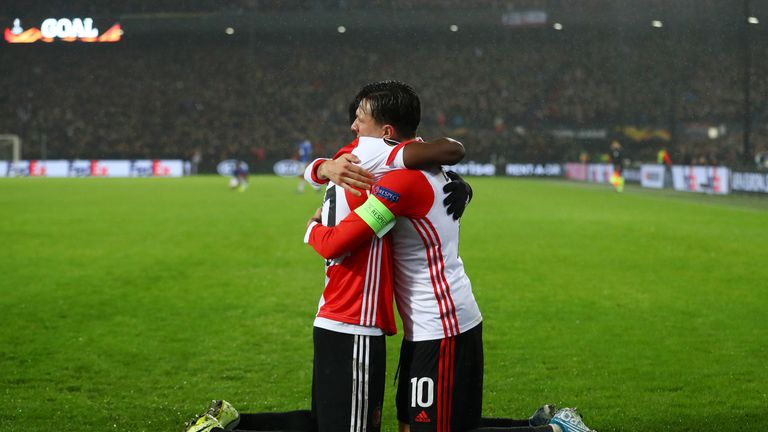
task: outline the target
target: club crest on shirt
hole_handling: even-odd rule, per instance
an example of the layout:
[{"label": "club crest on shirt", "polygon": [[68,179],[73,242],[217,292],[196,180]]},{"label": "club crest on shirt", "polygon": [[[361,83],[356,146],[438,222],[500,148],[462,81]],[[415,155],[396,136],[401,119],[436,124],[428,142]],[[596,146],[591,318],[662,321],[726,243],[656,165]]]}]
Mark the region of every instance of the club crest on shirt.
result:
[{"label": "club crest on shirt", "polygon": [[380,197],[391,202],[395,203],[399,201],[400,195],[395,192],[380,186],[374,185],[371,190],[374,196]]}]

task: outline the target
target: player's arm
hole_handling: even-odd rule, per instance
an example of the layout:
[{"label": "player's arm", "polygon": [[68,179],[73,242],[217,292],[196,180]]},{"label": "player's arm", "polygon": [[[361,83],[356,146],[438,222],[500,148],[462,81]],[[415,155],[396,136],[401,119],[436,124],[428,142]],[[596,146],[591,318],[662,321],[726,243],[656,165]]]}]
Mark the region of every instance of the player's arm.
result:
[{"label": "player's arm", "polygon": [[345,153],[334,159],[318,158],[311,162],[306,168],[304,174],[304,179],[311,184],[315,186],[321,186],[328,183],[329,181],[333,181],[359,197],[360,193],[348,186],[352,186],[368,190],[373,182],[373,176],[370,172],[355,164],[360,163],[360,159],[350,153]]},{"label": "player's arm", "polygon": [[336,258],[366,243],[375,235],[382,237],[394,226],[396,216],[422,217],[427,214],[434,200],[434,194],[429,183],[419,171],[398,170],[387,174],[380,179],[364,204],[358,207],[337,225],[333,227],[327,227],[320,224],[319,212],[310,219],[305,237],[305,243],[309,243],[320,255],[327,259]]},{"label": "player's arm", "polygon": [[[401,154],[390,155],[392,165],[396,167],[404,167],[413,169],[434,167],[436,163],[440,165],[454,165],[463,159],[465,152],[463,144],[450,138],[445,137],[429,142],[414,142],[409,144],[402,149]],[[449,170],[447,174],[451,181],[444,186],[444,191],[448,194],[443,203],[448,214],[457,220],[461,217],[473,194],[472,189],[459,175]],[[397,152],[396,148],[393,153]]]},{"label": "player's arm", "polygon": [[367,243],[375,235],[379,234],[383,236],[394,224],[395,216],[376,198],[371,195],[365,203],[352,212],[335,227],[328,227],[321,225],[319,209],[309,221],[304,242],[310,244],[324,259],[334,259]]},{"label": "player's arm", "polygon": [[358,157],[350,153],[345,153],[334,159],[317,160],[310,166],[313,170],[312,175],[322,184],[332,181],[343,188],[356,196],[360,196],[361,192],[357,189],[368,190],[374,182],[372,173],[358,165],[361,161]]},{"label": "player's arm", "polygon": [[360,196],[360,192],[353,188],[368,189],[373,182],[373,177],[371,173],[357,165],[360,161],[355,155],[351,154],[357,143],[356,139],[338,151],[333,159],[321,158],[316,159],[306,167],[304,174],[304,179],[315,186],[320,186],[332,181],[349,191],[356,196]]},{"label": "player's arm", "polygon": [[454,165],[463,160],[466,152],[462,143],[447,137],[443,137],[427,142],[418,141],[410,143],[402,149],[402,160],[404,168],[415,169],[423,169],[441,165]]},{"label": "player's arm", "polygon": [[[402,144],[393,148],[391,164],[395,167],[417,169],[442,165],[453,165],[461,161],[466,153],[463,144],[450,138],[444,137],[429,142],[415,141],[406,145]],[[318,159],[309,165],[305,174],[305,179],[309,182],[317,185],[326,183],[330,180],[356,196],[361,196],[360,190],[369,190],[373,182],[373,174],[355,164],[361,162],[356,156],[349,153],[345,153],[333,159]]]}]

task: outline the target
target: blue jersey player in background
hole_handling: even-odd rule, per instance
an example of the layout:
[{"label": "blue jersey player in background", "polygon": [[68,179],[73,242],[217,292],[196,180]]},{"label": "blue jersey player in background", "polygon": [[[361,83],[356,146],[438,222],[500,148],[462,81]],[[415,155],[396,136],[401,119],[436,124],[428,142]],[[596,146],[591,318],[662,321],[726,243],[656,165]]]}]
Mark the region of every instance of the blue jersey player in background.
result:
[{"label": "blue jersey player in background", "polygon": [[[303,176],[303,172],[307,165],[312,159],[312,155],[313,149],[312,143],[307,139],[302,139],[298,144],[297,154],[297,158],[301,165],[301,171],[302,175],[299,175],[299,182],[297,188],[297,193],[303,193],[305,188],[305,181]],[[315,188],[315,190],[319,190],[319,188]]]}]

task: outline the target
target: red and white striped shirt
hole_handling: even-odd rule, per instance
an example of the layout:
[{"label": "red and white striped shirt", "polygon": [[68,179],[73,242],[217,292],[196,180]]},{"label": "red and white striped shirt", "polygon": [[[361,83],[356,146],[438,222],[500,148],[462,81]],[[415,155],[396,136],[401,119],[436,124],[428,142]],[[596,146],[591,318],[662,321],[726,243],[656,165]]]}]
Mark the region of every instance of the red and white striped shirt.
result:
[{"label": "red and white striped shirt", "polygon": [[395,274],[395,295],[403,323],[406,340],[417,341],[440,339],[457,335],[473,328],[483,320],[472,292],[471,284],[458,253],[459,223],[447,214],[442,204],[445,194],[442,187],[449,181],[441,171],[433,172],[406,170],[397,170],[384,175],[373,187],[367,202],[333,227],[314,224],[310,227],[308,242],[324,257],[333,257],[358,248],[376,234],[383,235],[391,226],[391,220],[397,221],[392,231]]},{"label": "red and white striped shirt", "polygon": [[[326,260],[326,271],[325,286],[320,302],[314,326],[343,333],[370,335],[395,334],[397,330],[393,309],[393,268],[390,238],[372,236],[355,248]],[[361,160],[360,165],[372,173],[375,179],[402,166],[401,145],[394,146],[379,138],[359,137],[339,151],[334,158],[346,153],[352,153]],[[324,226],[335,226],[366,200],[366,194],[357,197],[329,181],[322,209],[322,221]],[[306,168],[305,179],[315,185],[323,182],[315,176],[316,167],[326,159],[317,159]],[[308,228],[305,243],[310,232]]]}]

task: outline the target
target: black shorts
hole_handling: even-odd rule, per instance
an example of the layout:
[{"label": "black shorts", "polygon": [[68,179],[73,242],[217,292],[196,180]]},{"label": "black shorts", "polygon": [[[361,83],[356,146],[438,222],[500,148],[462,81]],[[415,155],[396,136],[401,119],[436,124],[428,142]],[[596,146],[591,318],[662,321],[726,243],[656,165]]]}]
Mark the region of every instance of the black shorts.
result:
[{"label": "black shorts", "polygon": [[482,323],[456,337],[418,342],[403,341],[401,348],[399,379],[396,400],[399,421],[410,424],[411,431],[418,432],[424,431],[449,432],[469,430],[478,427],[481,418],[483,385],[483,358]]},{"label": "black shorts", "polygon": [[361,431],[376,432],[380,430],[381,416],[385,384],[386,362],[386,351],[385,336],[366,336],[340,333],[316,327],[314,327],[314,362],[312,392],[312,412],[317,424],[318,432]]}]

